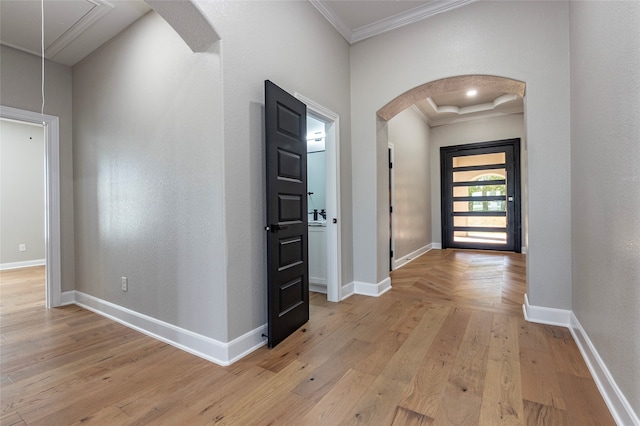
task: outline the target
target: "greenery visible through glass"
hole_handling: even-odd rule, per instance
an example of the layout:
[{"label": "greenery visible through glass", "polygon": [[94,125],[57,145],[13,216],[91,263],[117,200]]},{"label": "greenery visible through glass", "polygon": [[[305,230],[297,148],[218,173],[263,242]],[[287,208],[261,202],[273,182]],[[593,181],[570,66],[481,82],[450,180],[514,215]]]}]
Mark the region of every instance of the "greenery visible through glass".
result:
[{"label": "greenery visible through glass", "polygon": [[[468,196],[504,196],[506,193],[506,184],[498,184],[496,185],[484,185],[468,186]],[[469,201],[469,211],[505,211],[505,202],[501,200],[502,201]],[[485,181],[504,180],[504,177],[497,175],[486,175],[477,179],[477,181]]]}]

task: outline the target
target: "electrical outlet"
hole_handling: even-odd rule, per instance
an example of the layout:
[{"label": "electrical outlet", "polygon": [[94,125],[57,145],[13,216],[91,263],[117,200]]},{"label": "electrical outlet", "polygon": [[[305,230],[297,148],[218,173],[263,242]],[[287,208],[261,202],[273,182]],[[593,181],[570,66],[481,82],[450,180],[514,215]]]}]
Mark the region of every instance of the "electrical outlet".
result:
[{"label": "electrical outlet", "polygon": [[121,283],[122,291],[127,292],[128,290],[128,278],[126,277],[121,277]]},{"label": "electrical outlet", "polygon": [[19,244],[19,251],[22,252],[26,251],[27,250],[26,245],[27,244]]}]

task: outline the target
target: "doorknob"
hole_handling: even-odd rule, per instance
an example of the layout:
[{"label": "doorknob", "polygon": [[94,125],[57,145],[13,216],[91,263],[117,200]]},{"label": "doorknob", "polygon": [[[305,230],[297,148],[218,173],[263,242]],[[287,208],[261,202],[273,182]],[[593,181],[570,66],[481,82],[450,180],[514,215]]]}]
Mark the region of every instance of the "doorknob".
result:
[{"label": "doorknob", "polygon": [[289,228],[286,226],[282,226],[278,224],[272,224],[270,225],[265,227],[266,232],[267,231],[271,231],[272,233],[277,232],[281,230]]}]

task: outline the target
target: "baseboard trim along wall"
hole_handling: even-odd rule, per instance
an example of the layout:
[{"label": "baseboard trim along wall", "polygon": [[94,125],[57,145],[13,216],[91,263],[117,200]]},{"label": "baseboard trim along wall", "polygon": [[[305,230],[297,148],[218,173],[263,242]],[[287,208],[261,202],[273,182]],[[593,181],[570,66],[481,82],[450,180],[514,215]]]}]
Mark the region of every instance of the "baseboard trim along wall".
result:
[{"label": "baseboard trim along wall", "polygon": [[46,259],[37,259],[35,260],[23,261],[0,264],[0,271],[5,270],[17,269],[30,267],[37,266],[41,266],[46,264]]},{"label": "baseboard trim along wall", "polygon": [[592,375],[614,419],[618,425],[640,425],[640,420],[638,414],[633,409],[611,375],[608,369],[583,328],[573,312],[571,312],[569,328]]},{"label": "baseboard trim along wall", "polygon": [[391,289],[391,281],[390,277],[388,277],[376,284],[354,281],[354,293],[356,294],[369,296],[376,297],[380,296]]},{"label": "baseboard trim along wall", "polygon": [[606,365],[598,353],[585,331],[572,311],[530,305],[526,293],[523,308],[525,319],[531,322],[565,327],[569,329],[591,373],[602,396],[614,419],[618,425],[640,425],[640,420],[611,375]]},{"label": "baseboard trim along wall", "polygon": [[433,249],[433,243],[431,243],[402,257],[394,261],[393,269],[395,270],[405,265],[420,256],[429,251]]},{"label": "baseboard trim along wall", "polygon": [[98,314],[185,351],[222,366],[227,366],[262,346],[266,344],[266,339],[262,336],[267,334],[267,323],[227,343],[216,340],[190,331],[106,301],[97,298],[75,290],[73,303]]},{"label": "baseboard trim along wall", "polygon": [[525,302],[523,306],[523,311],[525,319],[531,322],[566,327],[568,328],[570,324],[570,317],[571,311],[567,310],[552,308],[530,305],[528,299],[528,295],[525,293]]}]

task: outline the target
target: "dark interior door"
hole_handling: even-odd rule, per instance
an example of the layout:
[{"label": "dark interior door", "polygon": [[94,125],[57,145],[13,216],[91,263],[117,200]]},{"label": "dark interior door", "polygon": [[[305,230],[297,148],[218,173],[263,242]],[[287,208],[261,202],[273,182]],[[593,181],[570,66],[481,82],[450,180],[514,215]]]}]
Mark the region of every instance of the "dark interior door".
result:
[{"label": "dark interior door", "polygon": [[520,165],[520,139],[510,139],[441,148],[442,226],[442,248],[490,249],[521,252]]},{"label": "dark interior door", "polygon": [[306,116],[306,105],[295,98],[268,80],[265,83],[265,110],[267,187],[268,281],[268,345],[271,349],[309,320],[308,248],[307,181]]}]

